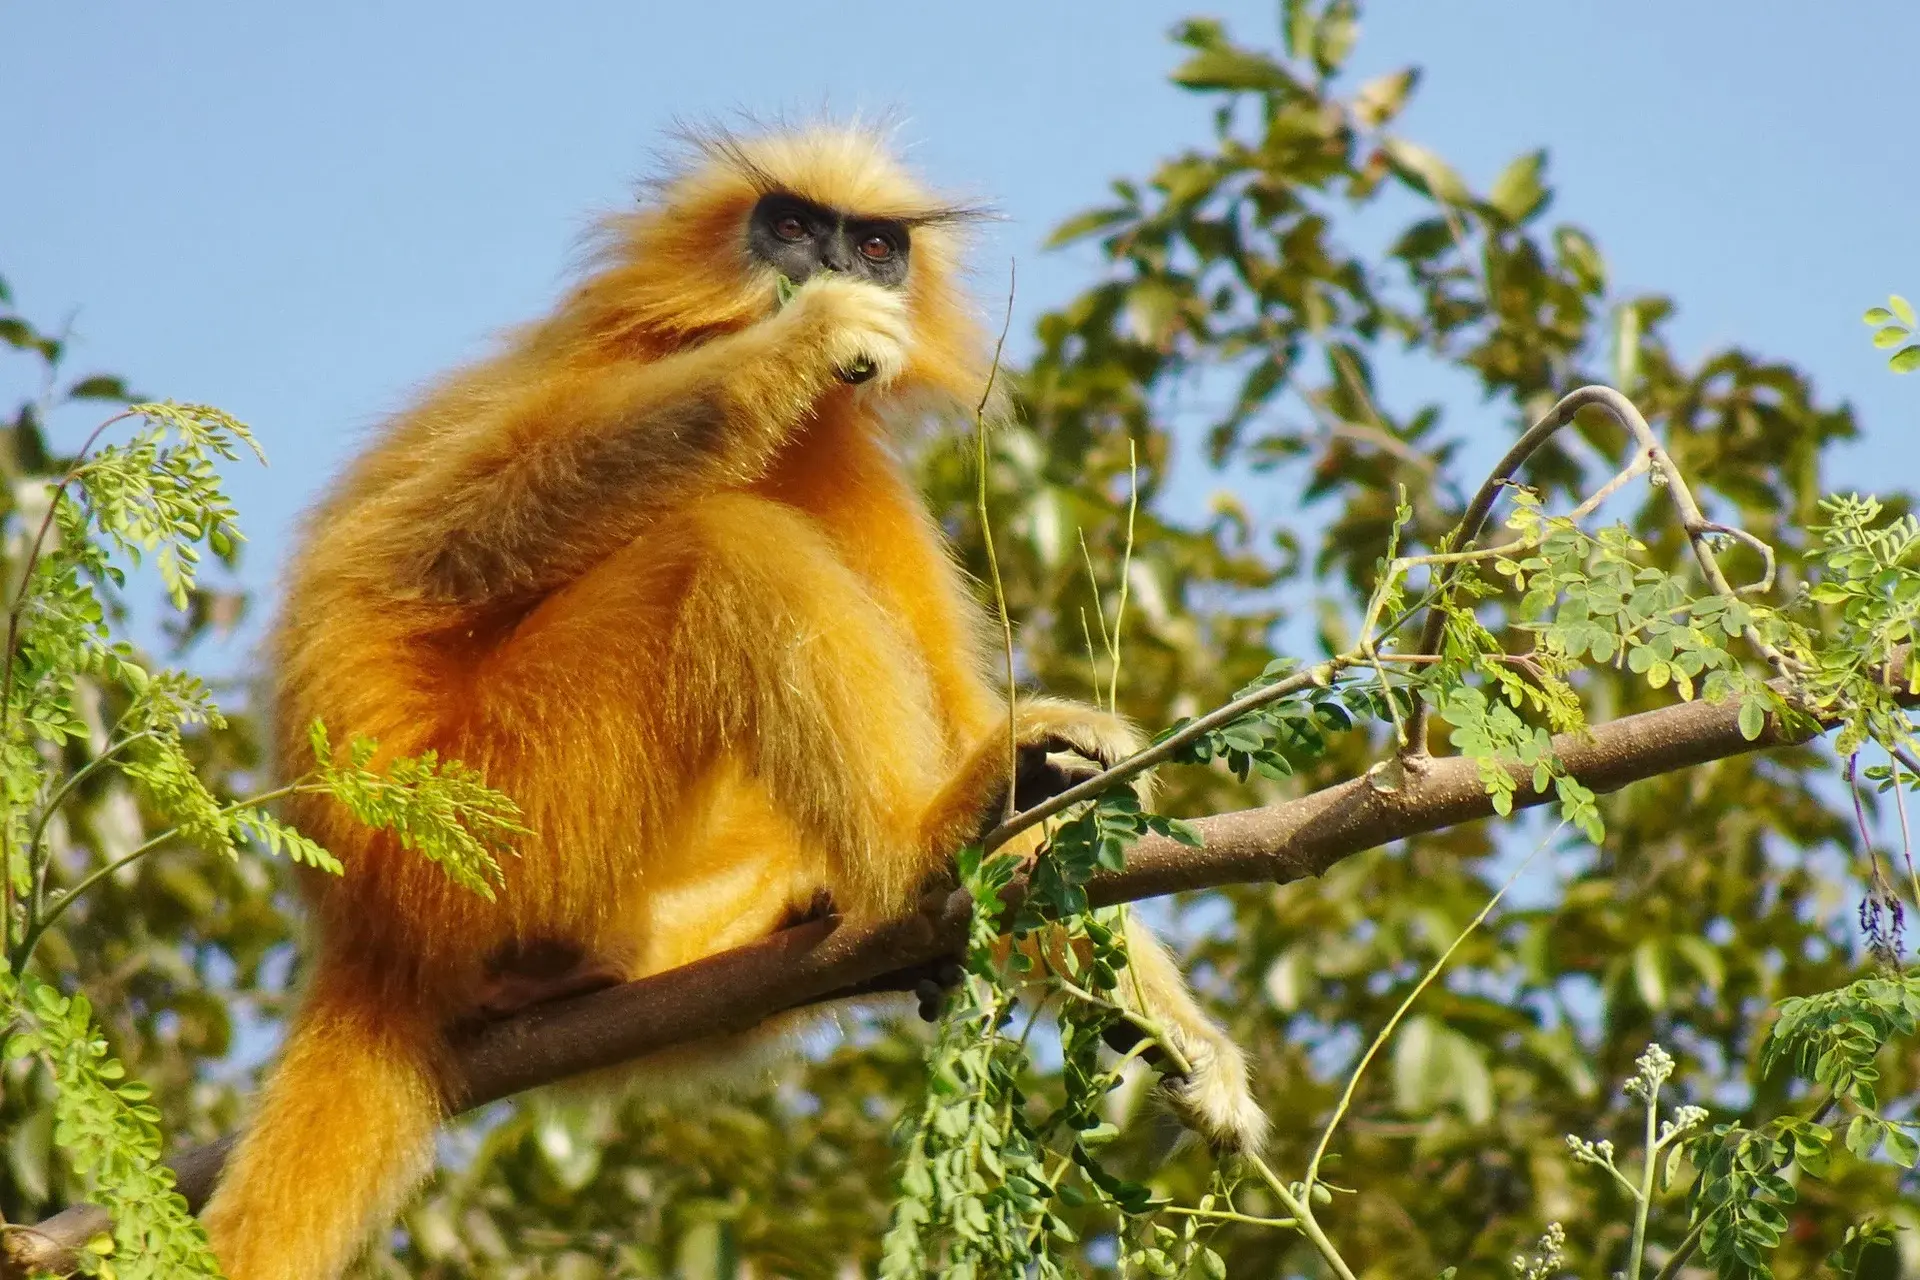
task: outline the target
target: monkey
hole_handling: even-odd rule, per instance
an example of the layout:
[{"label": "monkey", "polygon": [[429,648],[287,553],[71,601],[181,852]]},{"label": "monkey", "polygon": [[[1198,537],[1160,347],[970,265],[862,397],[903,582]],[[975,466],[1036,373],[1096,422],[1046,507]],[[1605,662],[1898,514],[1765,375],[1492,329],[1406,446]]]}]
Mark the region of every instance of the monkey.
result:
[{"label": "monkey", "polygon": [[[813,125],[748,134],[692,132],[687,159],[600,227],[591,263],[550,314],[438,383],[385,424],[306,518],[270,642],[275,761],[286,777],[312,767],[307,725],[376,739],[385,758],[431,751],[474,767],[521,806],[525,827],[491,902],[322,795],[294,795],[288,816],[342,861],[346,874],[303,879],[312,937],[302,1001],[203,1221],[231,1280],[326,1280],[339,1274],[430,1169],[451,1025],[547,998],[658,973],[764,937],[827,902],[853,920],[906,915],[924,884],[996,819],[1014,782],[1006,700],[987,676],[986,615],[899,460],[899,423],[927,412],[969,413],[993,374],[992,348],[959,281],[969,208],[935,198],[867,128]],[[1179,1118],[1222,1149],[1256,1148],[1266,1128],[1239,1048],[1200,1007],[1166,949],[1132,923],[1126,997],[1166,1028],[1192,1069],[1164,1085]],[[1129,723],[1093,707],[1021,695],[1011,715],[1021,761],[1064,751],[1105,767],[1142,745]],[[793,1017],[637,1063],[637,1088],[701,1087],[792,1042]]]}]

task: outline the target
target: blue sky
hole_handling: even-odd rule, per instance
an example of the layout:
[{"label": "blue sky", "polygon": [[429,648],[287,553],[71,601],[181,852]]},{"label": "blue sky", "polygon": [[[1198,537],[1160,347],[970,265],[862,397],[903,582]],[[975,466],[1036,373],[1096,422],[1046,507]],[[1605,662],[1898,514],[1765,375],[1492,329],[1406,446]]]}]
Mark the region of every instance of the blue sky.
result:
[{"label": "blue sky", "polygon": [[[293,520],[368,428],[419,384],[554,298],[591,214],[623,202],[675,116],[892,111],[911,160],[943,186],[990,199],[1005,215],[980,245],[983,293],[1020,259],[1014,353],[1033,317],[1092,278],[1091,252],[1038,253],[1051,225],[1102,197],[1106,183],[1206,134],[1206,106],[1165,82],[1180,54],[1164,33],[1189,7],[1133,0],[919,4],[347,3],[316,5],[0,2],[0,267],[24,312],[47,326],[74,319],[74,371],[123,371],[145,394],[220,404],[256,426],[274,466],[233,476],[251,546],[245,579],[270,592]],[[1836,485],[1920,485],[1913,429],[1920,382],[1887,374],[1856,317],[1891,289],[1920,296],[1920,151],[1910,86],[1920,83],[1920,7],[1906,2],[1522,4],[1402,0],[1371,6],[1352,70],[1355,81],[1413,61],[1427,73],[1402,132],[1440,151],[1481,187],[1515,154],[1544,144],[1561,197],[1552,214],[1589,227],[1610,259],[1617,288],[1674,294],[1683,355],[1736,341],[1811,369],[1825,395],[1854,400],[1868,429],[1833,474]],[[1240,37],[1274,43],[1277,4],[1209,5]],[[0,362],[0,404],[27,386],[21,362]]]}]

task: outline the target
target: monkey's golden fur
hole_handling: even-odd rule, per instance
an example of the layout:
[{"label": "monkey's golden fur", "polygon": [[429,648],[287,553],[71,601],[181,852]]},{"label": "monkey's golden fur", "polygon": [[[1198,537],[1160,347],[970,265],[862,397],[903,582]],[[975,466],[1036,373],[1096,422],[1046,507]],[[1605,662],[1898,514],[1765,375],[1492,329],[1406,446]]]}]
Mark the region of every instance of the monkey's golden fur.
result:
[{"label": "monkey's golden fur", "polygon": [[[303,1008],[205,1220],[231,1280],[318,1280],[336,1275],[430,1165],[444,1027],[513,989],[515,958],[558,953],[577,976],[642,977],[768,935],[827,891],[839,910],[861,918],[903,914],[921,883],[982,828],[1009,786],[1004,704],[984,675],[981,613],[888,445],[887,414],[905,404],[970,405],[989,379],[989,347],[958,287],[954,220],[860,131],[824,129],[706,143],[702,161],[662,187],[648,206],[608,223],[597,268],[553,313],[395,418],[311,517],[275,637],[279,766],[290,776],[309,766],[305,726],[320,716],[337,736],[370,735],[390,754],[435,750],[473,765],[522,805],[530,829],[490,903],[324,799],[301,797],[293,817],[346,863],[345,876],[310,879],[316,950]],[[831,276],[808,281],[776,311],[776,278],[747,254],[743,229],[757,199],[775,189],[862,216],[895,218],[913,227],[904,289]],[[1198,1008],[1164,950],[1137,928],[1129,936],[1141,998],[1187,1049],[1195,1071],[1174,1087],[1175,1106],[1213,1141],[1258,1142],[1265,1121],[1248,1096],[1240,1053]],[[1127,725],[1089,707],[1022,698],[1018,738],[1110,761],[1137,745]],[[673,1072],[705,1075],[752,1050],[754,1036],[675,1056]],[[876,376],[856,388],[838,374],[863,360]]]}]

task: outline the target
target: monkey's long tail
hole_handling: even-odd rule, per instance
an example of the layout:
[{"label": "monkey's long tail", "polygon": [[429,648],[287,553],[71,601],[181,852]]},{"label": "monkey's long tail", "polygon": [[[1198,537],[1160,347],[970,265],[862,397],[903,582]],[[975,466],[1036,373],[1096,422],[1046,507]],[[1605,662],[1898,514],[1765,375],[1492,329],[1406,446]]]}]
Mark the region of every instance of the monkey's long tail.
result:
[{"label": "monkey's long tail", "polygon": [[255,1113],[202,1217],[228,1280],[334,1280],[431,1167],[434,1134],[443,1114],[433,1066],[440,1049],[439,1027],[429,1017],[383,1002],[375,986],[340,969],[323,967],[315,976]]}]

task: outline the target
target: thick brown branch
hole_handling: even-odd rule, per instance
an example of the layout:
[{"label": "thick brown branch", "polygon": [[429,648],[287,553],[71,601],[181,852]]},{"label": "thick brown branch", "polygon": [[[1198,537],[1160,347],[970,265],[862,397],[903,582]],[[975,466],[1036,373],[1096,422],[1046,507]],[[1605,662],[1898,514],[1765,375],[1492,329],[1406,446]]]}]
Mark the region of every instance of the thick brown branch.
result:
[{"label": "thick brown branch", "polygon": [[[964,942],[970,905],[964,892],[929,899],[918,916],[862,927],[833,918],[805,923],[757,943],[627,985],[546,1005],[463,1037],[458,1048],[459,1083],[448,1106],[457,1112],[534,1087],[627,1062],[675,1045],[746,1029],[780,1013],[859,989],[884,989],[887,975],[954,955]],[[1099,875],[1089,887],[1093,902],[1104,905],[1235,883],[1284,883],[1320,874],[1342,859],[1393,841],[1491,816],[1494,810],[1471,759],[1419,757],[1289,802],[1196,820],[1205,843],[1197,850],[1154,836],[1133,846],[1124,872]],[[1803,742],[1813,735],[1784,730],[1771,718],[1757,741],[1745,740],[1737,726],[1738,705],[1694,702],[1626,717],[1555,741],[1556,750],[1570,774],[1598,792],[1748,751]],[[103,1211],[81,1204],[32,1228],[9,1227],[0,1242],[0,1275],[26,1275],[25,1261],[49,1270],[108,1223]],[[196,1209],[211,1190],[227,1143],[189,1152],[173,1162],[182,1192]],[[1516,808],[1543,803],[1552,797],[1531,789],[1531,770],[1517,770]]]}]

